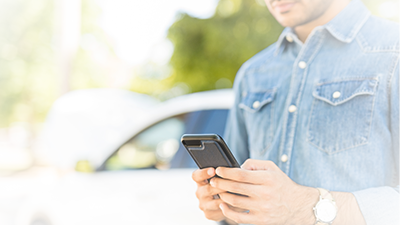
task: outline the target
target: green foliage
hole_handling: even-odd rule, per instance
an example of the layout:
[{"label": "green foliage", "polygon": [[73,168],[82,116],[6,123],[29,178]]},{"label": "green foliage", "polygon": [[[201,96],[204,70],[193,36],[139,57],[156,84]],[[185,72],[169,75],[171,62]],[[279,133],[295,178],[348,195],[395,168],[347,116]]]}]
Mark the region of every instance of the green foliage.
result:
[{"label": "green foliage", "polygon": [[[231,87],[234,78],[237,71],[245,61],[260,51],[276,41],[283,28],[279,25],[270,13],[262,0],[220,0],[214,16],[208,19],[198,19],[186,14],[180,14],[177,18],[176,22],[170,27],[168,37],[174,45],[174,52],[170,61],[171,66],[173,67],[171,77],[165,81],[171,85],[178,82],[184,83],[189,86],[190,90],[194,92],[213,89]],[[378,15],[378,6],[383,2],[390,1],[362,0],[373,13]],[[398,22],[398,17],[392,19]]]},{"label": "green foliage", "polygon": [[35,1],[23,0],[4,0],[0,9],[0,119],[0,127],[8,126],[13,121],[31,122],[44,117],[51,103],[54,99],[55,85],[55,60],[53,56],[52,36],[53,32],[53,1],[49,0],[39,0]]},{"label": "green foliage", "polygon": [[[43,121],[53,102],[60,94],[60,82],[59,78],[60,68],[57,68],[57,40],[59,36],[55,10],[55,0],[1,0],[0,12],[0,127],[6,127],[15,122],[22,122],[35,123]],[[98,26],[98,18],[102,13],[93,0],[82,0],[82,11],[81,22],[82,42],[91,43],[96,45],[80,47],[72,63],[72,68],[69,86],[73,89],[97,87],[104,87],[107,80],[105,76],[106,71],[97,65],[104,63],[97,60],[103,52],[107,56],[113,54],[112,50],[104,33]],[[92,49],[101,49],[96,51]]]},{"label": "green foliage", "polygon": [[183,82],[187,84],[192,92],[231,87],[237,71],[244,62],[260,51],[276,41],[283,28],[279,25],[269,12],[265,5],[253,0],[220,0],[214,16],[208,19],[198,19],[186,14],[181,14],[177,20],[170,28],[168,33],[168,37],[174,45],[174,52],[171,58],[170,63],[173,68],[171,77],[167,80],[172,83]]},{"label": "green foliage", "polygon": [[115,60],[115,56],[109,40],[103,29],[99,26],[99,19],[102,14],[102,10],[97,4],[95,0],[82,0],[81,9],[81,32],[80,45],[78,48],[72,63],[72,70],[70,76],[70,90],[90,88],[99,88],[108,86],[110,70],[107,66],[112,63],[111,60]]}]

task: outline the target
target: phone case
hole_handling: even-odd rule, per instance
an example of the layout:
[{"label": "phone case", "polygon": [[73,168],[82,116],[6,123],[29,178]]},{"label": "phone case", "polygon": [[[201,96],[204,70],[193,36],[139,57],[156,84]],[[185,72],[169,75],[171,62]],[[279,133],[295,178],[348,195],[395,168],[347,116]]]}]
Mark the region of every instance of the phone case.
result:
[{"label": "phone case", "polygon": [[240,167],[238,163],[229,149],[226,144],[220,136],[216,134],[186,134],[182,136],[181,141],[184,146],[188,152],[197,164],[199,168],[215,167]]}]

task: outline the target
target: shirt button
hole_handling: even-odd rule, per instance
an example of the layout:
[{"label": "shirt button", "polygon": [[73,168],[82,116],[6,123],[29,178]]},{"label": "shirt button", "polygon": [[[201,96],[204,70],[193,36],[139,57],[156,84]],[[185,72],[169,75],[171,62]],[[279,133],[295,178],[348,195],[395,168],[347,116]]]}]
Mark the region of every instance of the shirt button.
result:
[{"label": "shirt button", "polygon": [[258,108],[260,106],[260,102],[259,101],[255,101],[252,106],[253,106],[254,109]]},{"label": "shirt button", "polygon": [[307,66],[306,62],[302,61],[300,61],[298,65],[301,69],[307,68],[305,67]]},{"label": "shirt button", "polygon": [[288,161],[288,156],[285,154],[284,153],[281,157],[281,161],[285,163],[286,162]]},{"label": "shirt button", "polygon": [[340,97],[341,95],[341,93],[337,91],[333,93],[333,98],[335,98],[335,99]]},{"label": "shirt button", "polygon": [[242,97],[246,97],[247,96],[247,92],[245,91],[243,92],[242,93]]},{"label": "shirt button", "polygon": [[293,42],[293,37],[291,35],[287,35],[286,38],[287,41],[289,42]]},{"label": "shirt button", "polygon": [[294,105],[290,105],[292,106],[289,106],[288,111],[291,113],[295,112],[297,109],[298,108]]}]

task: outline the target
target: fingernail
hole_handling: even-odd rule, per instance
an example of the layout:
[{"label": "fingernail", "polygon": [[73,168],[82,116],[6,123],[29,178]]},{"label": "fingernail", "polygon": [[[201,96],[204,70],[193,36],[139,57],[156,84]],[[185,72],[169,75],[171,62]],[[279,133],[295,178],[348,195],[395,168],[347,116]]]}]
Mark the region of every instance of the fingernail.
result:
[{"label": "fingernail", "polygon": [[216,170],[216,174],[219,174],[220,170],[219,166]]},{"label": "fingernail", "polygon": [[211,179],[209,183],[210,183],[210,185],[214,187],[215,185],[214,179]]},{"label": "fingernail", "polygon": [[208,175],[213,176],[214,175],[213,170],[212,168],[211,168],[207,170]]}]

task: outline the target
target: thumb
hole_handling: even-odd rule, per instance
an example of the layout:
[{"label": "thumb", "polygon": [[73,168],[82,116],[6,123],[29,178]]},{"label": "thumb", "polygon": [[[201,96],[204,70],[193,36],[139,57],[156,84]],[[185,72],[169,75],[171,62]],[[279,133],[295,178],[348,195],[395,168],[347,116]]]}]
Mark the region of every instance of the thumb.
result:
[{"label": "thumb", "polygon": [[242,164],[241,168],[247,170],[275,170],[277,167],[275,163],[269,160],[260,160],[248,159]]}]

